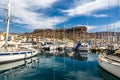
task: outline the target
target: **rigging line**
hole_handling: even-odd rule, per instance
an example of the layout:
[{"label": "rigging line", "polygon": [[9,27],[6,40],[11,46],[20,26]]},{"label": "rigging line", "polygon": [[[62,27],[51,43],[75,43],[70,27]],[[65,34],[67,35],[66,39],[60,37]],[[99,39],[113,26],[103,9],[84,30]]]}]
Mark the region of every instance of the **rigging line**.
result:
[{"label": "rigging line", "polygon": [[119,0],[117,0],[116,7],[115,6],[116,9],[114,17],[116,20],[119,19],[119,13],[118,15],[119,11]]},{"label": "rigging line", "polygon": [[[117,3],[116,7],[115,16],[114,15],[115,19],[113,20],[119,20],[120,16],[119,18],[119,0],[117,0],[117,1],[116,5]],[[117,36],[115,26],[116,26],[114,22],[114,31],[115,29],[114,35],[116,39]],[[115,41],[116,43],[116,40]]]},{"label": "rigging line", "polygon": [[118,8],[117,12],[118,16],[118,20],[120,18],[119,13],[119,11],[120,1],[118,0],[118,6],[117,4]]},{"label": "rigging line", "polygon": [[[110,26],[111,19],[110,16],[108,22],[109,22],[107,26],[108,39],[108,43],[110,39],[109,40],[110,36],[110,28],[111,24]],[[108,14],[110,14],[111,13],[110,8],[110,3],[111,5],[110,0],[108,0]]]},{"label": "rigging line", "polygon": [[120,1],[118,0],[117,3],[117,8],[116,15],[118,19],[120,19],[119,12],[119,7]]},{"label": "rigging line", "polygon": [[[108,14],[110,14],[110,0],[108,2],[108,11],[109,9]],[[110,22],[110,19],[109,20]]]}]

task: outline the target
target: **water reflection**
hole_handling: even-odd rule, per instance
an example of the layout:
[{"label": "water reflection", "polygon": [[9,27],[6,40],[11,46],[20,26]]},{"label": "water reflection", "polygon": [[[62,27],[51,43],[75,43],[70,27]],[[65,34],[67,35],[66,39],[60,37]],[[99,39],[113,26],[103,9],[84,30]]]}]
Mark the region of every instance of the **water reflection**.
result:
[{"label": "water reflection", "polygon": [[0,66],[0,73],[1,75],[0,80],[5,80],[3,79],[10,80],[110,80],[109,78],[110,76],[112,77],[111,80],[119,80],[116,78],[113,77],[115,76],[111,76],[111,74],[107,75],[105,74],[109,74],[103,71],[99,68],[97,60],[98,54],[89,53],[85,52],[81,52],[65,51],[43,51],[39,56],[24,60],[12,63],[1,65]]},{"label": "water reflection", "polygon": [[[61,53],[57,54],[57,58],[55,53],[55,56],[52,56],[48,58],[47,59],[43,57],[42,59],[41,57],[41,63],[43,64],[42,67],[47,68],[48,71],[52,71],[50,70],[53,69],[52,72],[54,73],[50,73],[48,74],[46,70],[47,69],[44,69],[44,73],[43,74],[45,74],[50,75],[54,74],[51,78],[49,75],[49,80],[54,80],[52,79],[57,80],[102,80],[99,75],[97,71],[97,69],[98,63],[96,62],[97,58],[97,56],[95,60],[96,61],[89,61],[87,60],[89,55],[88,53],[82,52],[66,52],[63,54]],[[42,77],[42,80],[48,80],[44,77]],[[89,78],[87,77],[85,76],[89,76]],[[39,75],[40,77],[42,74]],[[91,55],[90,57],[92,57]]]},{"label": "water reflection", "polygon": [[[38,61],[39,58],[37,57],[33,57],[31,58],[22,60],[10,63],[0,65],[0,77],[1,75],[0,79],[1,78],[5,80],[9,80],[13,77],[14,77],[18,74],[22,72],[27,71],[27,70],[35,68],[35,64],[38,63],[39,63],[39,59]],[[37,65],[38,65],[39,64],[37,64]]]},{"label": "water reflection", "polygon": [[88,52],[84,52],[76,51],[66,51],[62,50],[64,51],[51,50],[50,52],[48,51],[41,52],[43,53],[41,54],[47,57],[49,56],[50,58],[50,56],[63,57],[68,57],[72,59],[83,61],[86,61],[88,57]]},{"label": "water reflection", "polygon": [[98,70],[101,77],[105,80],[120,80],[120,79],[116,77],[110,73],[106,71],[99,66]]},{"label": "water reflection", "polygon": [[73,59],[82,61],[86,61],[88,57],[88,53],[86,52],[74,51],[76,52],[72,52],[68,53],[68,56],[72,58]]}]

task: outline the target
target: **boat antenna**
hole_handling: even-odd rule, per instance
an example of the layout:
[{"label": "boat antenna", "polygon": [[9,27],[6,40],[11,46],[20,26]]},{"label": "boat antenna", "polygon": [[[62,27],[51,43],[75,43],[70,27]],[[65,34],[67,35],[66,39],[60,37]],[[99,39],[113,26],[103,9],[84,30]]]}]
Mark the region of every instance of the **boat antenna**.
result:
[{"label": "boat antenna", "polygon": [[10,12],[11,0],[9,0],[9,2],[7,8],[7,16],[6,29],[6,36],[5,45],[9,44],[8,43],[8,41],[9,29],[10,17]]}]

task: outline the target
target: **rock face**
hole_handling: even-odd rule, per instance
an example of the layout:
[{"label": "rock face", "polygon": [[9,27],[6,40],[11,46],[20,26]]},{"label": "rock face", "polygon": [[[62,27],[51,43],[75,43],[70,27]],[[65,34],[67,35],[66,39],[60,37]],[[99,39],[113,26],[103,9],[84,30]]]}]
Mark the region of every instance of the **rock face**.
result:
[{"label": "rock face", "polygon": [[73,40],[88,39],[87,27],[85,26],[77,26],[73,28],[63,28],[54,30],[52,29],[36,29],[31,33],[25,33],[24,36],[26,36],[28,38],[40,38],[44,37],[51,38],[56,38],[60,39],[67,38]]},{"label": "rock face", "polygon": [[114,42],[116,39],[116,41],[120,41],[120,32],[96,32],[94,33],[89,33],[89,38],[92,39],[92,38],[97,39],[101,39],[108,40],[109,38],[109,41]]}]

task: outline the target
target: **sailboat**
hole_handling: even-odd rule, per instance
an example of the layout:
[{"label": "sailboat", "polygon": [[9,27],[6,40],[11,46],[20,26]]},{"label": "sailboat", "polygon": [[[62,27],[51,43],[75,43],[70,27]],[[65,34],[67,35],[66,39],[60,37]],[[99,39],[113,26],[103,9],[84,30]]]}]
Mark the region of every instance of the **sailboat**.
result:
[{"label": "sailboat", "polygon": [[6,24],[6,38],[5,43],[0,49],[0,64],[4,64],[10,62],[12,62],[24,59],[29,58],[36,55],[38,53],[37,50],[29,48],[23,47],[18,46],[18,44],[12,44],[9,42],[8,41],[9,30],[10,16],[10,12],[11,0],[9,0],[8,6],[7,9],[7,19],[8,17]]},{"label": "sailboat", "polygon": [[120,70],[119,72],[120,68],[120,57],[111,55],[108,55],[104,53],[105,54],[100,54],[98,58],[99,65],[104,69],[110,73],[114,75],[119,78],[120,78]]}]

